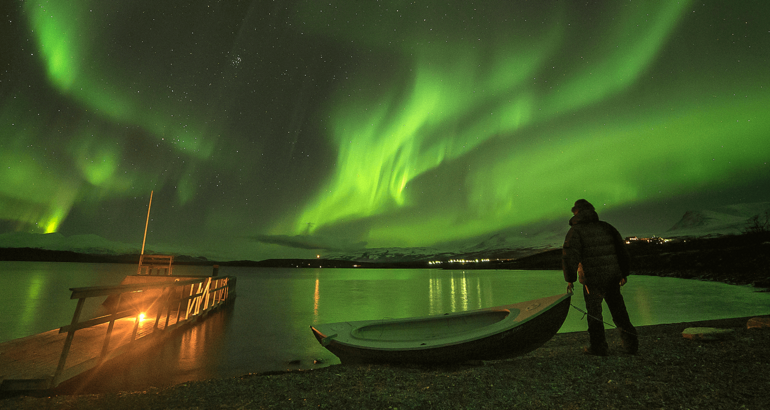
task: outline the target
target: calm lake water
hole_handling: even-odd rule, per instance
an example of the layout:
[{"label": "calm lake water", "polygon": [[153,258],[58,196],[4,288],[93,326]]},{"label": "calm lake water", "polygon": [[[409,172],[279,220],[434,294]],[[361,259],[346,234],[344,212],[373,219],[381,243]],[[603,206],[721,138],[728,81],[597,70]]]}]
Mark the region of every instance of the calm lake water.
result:
[{"label": "calm lake water", "polygon": [[[233,306],[214,314],[198,325],[187,329],[148,354],[146,361],[130,363],[96,378],[102,382],[90,391],[130,390],[167,386],[191,380],[291,369],[307,369],[340,363],[315,340],[308,326],[316,323],[429,315],[507,304],[563,293],[566,287],[560,271],[519,271],[402,269],[297,269],[221,267],[219,275],[237,276],[237,297]],[[134,265],[22,262],[0,262],[0,310],[0,343],[70,324],[76,303],[70,296],[69,288],[102,285],[117,285],[125,275],[136,273]],[[756,292],[750,287],[668,278],[632,276],[623,291],[632,321],[636,326],[757,315],[770,313],[770,294]],[[560,332],[586,331],[583,314],[573,308]],[[176,266],[175,275],[208,275],[213,270],[209,267]],[[571,303],[583,309],[582,293],[576,292]]]}]

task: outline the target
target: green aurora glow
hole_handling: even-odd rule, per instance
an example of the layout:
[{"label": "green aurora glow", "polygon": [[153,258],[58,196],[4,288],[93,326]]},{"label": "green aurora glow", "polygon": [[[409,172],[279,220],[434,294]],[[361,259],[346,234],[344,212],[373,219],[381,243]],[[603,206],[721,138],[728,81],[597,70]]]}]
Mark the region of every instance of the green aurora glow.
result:
[{"label": "green aurora glow", "polygon": [[[118,4],[82,0],[17,2],[5,37],[16,40],[3,48],[1,124],[0,229],[33,232],[94,233],[113,240],[136,241],[150,189],[159,196],[158,241],[225,250],[246,258],[297,255],[352,246],[424,246],[494,234],[501,230],[566,219],[571,202],[583,196],[610,212],[685,198],[714,196],[730,204],[722,192],[761,186],[770,180],[767,163],[770,142],[768,65],[770,40],[761,19],[770,9],[763,2],[641,2],[637,3],[491,2],[447,6],[439,2],[413,2],[297,1],[269,7],[258,2],[202,3],[178,8],[146,1]],[[643,230],[643,221],[627,221],[626,227]],[[260,238],[258,245],[243,238]]]}]

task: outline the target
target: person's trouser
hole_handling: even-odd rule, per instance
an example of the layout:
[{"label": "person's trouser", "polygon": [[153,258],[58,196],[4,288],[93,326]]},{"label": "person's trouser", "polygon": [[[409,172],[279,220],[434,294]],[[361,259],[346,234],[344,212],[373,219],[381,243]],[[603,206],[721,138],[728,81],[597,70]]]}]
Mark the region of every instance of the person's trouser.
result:
[{"label": "person's trouser", "polygon": [[602,300],[606,301],[614,322],[620,333],[622,343],[624,348],[628,353],[635,354],[638,349],[638,339],[636,330],[632,325],[621,293],[619,284],[611,284],[602,288],[595,288],[595,286],[588,288],[584,286],[583,291],[588,317],[587,317],[591,348],[598,353],[606,353],[608,348],[605,336],[605,332],[602,313]]}]

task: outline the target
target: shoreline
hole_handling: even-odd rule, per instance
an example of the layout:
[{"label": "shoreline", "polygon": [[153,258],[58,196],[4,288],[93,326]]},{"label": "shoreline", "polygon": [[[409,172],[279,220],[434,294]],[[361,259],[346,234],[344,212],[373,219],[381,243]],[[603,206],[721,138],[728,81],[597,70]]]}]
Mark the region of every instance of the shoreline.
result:
[{"label": "shoreline", "polygon": [[[767,291],[770,286],[770,234],[757,234],[731,235],[714,237],[692,238],[663,243],[635,243],[627,246],[631,259],[631,276],[637,275],[665,277],[711,281],[734,285],[750,285],[761,291]],[[503,264],[500,268],[530,270],[561,270],[561,249],[559,248],[526,257]]]},{"label": "shoreline", "polygon": [[[721,282],[733,285],[750,285],[760,289],[770,290],[770,233],[753,233],[737,235],[724,235],[712,237],[682,237],[672,241],[659,243],[637,242],[627,245],[631,258],[631,275],[658,276]],[[175,257],[175,264],[181,265],[294,268],[394,269],[529,270],[561,270],[561,248],[552,248],[533,253],[527,252],[525,256],[507,260],[516,250],[511,249],[499,250],[471,256],[456,255],[461,258],[504,258],[496,261],[476,263],[447,263],[440,266],[430,266],[426,260],[387,262],[333,259],[272,259],[260,261],[217,261],[181,255]],[[0,261],[111,263],[135,264],[139,260],[139,255],[98,255],[84,254],[67,251],[54,251],[31,248],[0,248]]]},{"label": "shoreline", "polygon": [[[588,344],[587,331],[558,334],[539,349],[522,356],[503,360],[465,363],[441,366],[395,365],[336,365],[310,370],[249,374],[238,377],[188,382],[161,389],[151,388],[146,391],[40,397],[14,394],[0,397],[0,408],[36,409],[163,408],[283,408],[287,407],[388,409],[393,408],[421,408],[444,409],[471,408],[520,408],[529,409],[562,408],[584,409],[609,408],[766,408],[770,403],[766,390],[770,383],[770,328],[746,329],[748,317],[639,326],[640,353],[632,356],[622,352],[617,331],[607,330],[610,356],[598,357],[581,354],[582,347]],[[681,332],[687,327],[714,327],[734,330],[726,340],[708,342],[683,338]]]}]

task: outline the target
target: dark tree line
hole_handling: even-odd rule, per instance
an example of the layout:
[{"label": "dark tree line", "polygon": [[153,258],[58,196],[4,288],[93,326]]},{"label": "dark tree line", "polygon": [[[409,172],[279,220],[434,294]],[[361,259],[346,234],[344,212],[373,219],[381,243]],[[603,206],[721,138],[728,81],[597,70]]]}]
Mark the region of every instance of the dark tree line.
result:
[{"label": "dark tree line", "polygon": [[766,233],[770,232],[770,210],[766,210],[765,212],[756,215],[748,219],[747,224],[743,230],[743,233],[748,234]]}]

